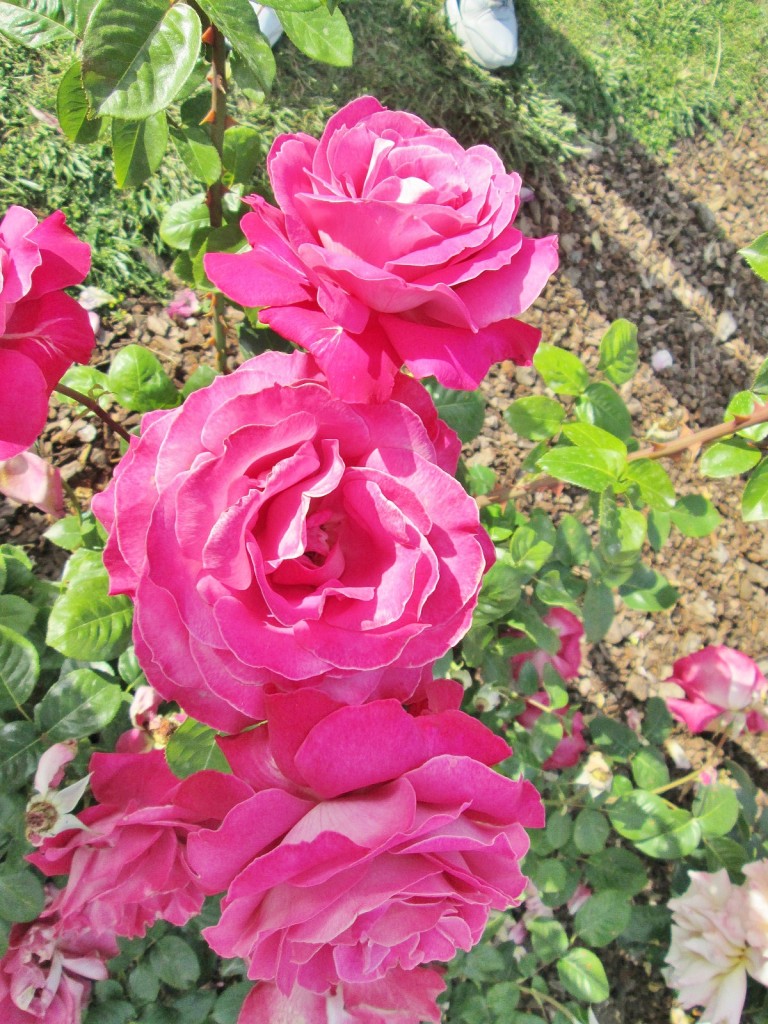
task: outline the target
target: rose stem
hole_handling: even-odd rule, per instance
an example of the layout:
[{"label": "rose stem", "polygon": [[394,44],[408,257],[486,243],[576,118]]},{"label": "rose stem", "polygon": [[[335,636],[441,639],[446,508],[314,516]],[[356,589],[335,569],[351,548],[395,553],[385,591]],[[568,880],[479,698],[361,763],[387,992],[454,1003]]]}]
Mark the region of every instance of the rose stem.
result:
[{"label": "rose stem", "polygon": [[[223,164],[223,143],[224,133],[227,127],[226,72],[226,50],[224,34],[212,23],[208,35],[212,49],[211,60],[211,110],[206,119],[210,125],[211,140]],[[222,318],[223,312],[223,295],[219,292],[214,292],[211,299],[211,310],[217,354],[218,372],[227,373],[226,337]],[[225,190],[223,182],[220,178],[208,188],[207,200],[209,211],[209,222],[212,229],[220,228],[223,223],[223,197]]]},{"label": "rose stem", "polygon": [[98,404],[95,400],[65,385],[59,383],[54,390],[60,394],[65,396],[73,400],[87,408],[99,418],[115,433],[128,442],[131,440],[131,435],[104,410]]}]

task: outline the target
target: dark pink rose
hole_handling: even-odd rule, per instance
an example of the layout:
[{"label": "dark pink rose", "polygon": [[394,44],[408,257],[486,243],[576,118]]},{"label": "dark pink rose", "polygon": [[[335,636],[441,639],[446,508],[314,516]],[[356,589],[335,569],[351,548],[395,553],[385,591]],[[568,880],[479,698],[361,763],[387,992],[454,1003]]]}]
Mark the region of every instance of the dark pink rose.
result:
[{"label": "dark pink rose", "polygon": [[460,444],[440,420],[423,386],[399,374],[391,400],[379,405],[351,405],[334,398],[310,355],[266,353],[191,395],[179,409],[145,415],[141,440],[134,438],[109,487],[92,504],[110,534],[105,556],[113,593],[127,592],[135,598],[135,649],[151,685],[166,699],[176,700],[195,718],[230,732],[263,717],[263,684],[286,689],[317,684],[349,703],[387,695],[405,701],[430,674],[429,666],[459,640],[469,626],[483,575],[493,558],[492,546],[478,519],[477,507],[453,477]]},{"label": "dark pink rose", "polygon": [[11,929],[7,951],[0,961],[0,1019],[3,1024],[80,1024],[89,999],[92,981],[106,979],[108,974],[105,962],[119,953],[114,933],[96,928],[86,908],[79,914],[61,915],[61,895],[51,886],[49,890],[46,907],[40,917],[28,924],[14,924]]},{"label": "dark pink rose", "polygon": [[536,669],[540,681],[543,681],[544,666],[550,664],[565,681],[577,677],[581,661],[581,640],[584,634],[583,623],[572,613],[563,607],[555,607],[542,617],[543,623],[559,635],[559,647],[556,654],[550,654],[540,649],[525,652],[513,656],[511,660],[513,676],[517,679],[524,664],[530,662]]},{"label": "dark pink rose", "polygon": [[445,986],[438,971],[425,968],[411,970],[393,969],[381,980],[359,984],[341,984],[329,993],[319,994],[297,987],[287,997],[272,983],[261,983],[247,995],[236,1024],[353,1024],[421,1024],[426,1021],[439,1022],[441,1013],[435,1001]]},{"label": "dark pink rose", "polygon": [[668,698],[666,702],[672,715],[687,726],[692,733],[733,727],[736,733],[744,731],[757,732],[768,729],[768,709],[766,705],[768,682],[754,661],[740,651],[721,645],[712,645],[674,662],[672,677],[666,681],[679,685],[685,693],[683,698]]},{"label": "dark pink rose", "polygon": [[332,392],[354,402],[388,399],[396,372],[404,363],[418,379],[433,375],[447,388],[476,389],[491,364],[505,358],[528,365],[539,341],[539,331],[516,319],[537,297],[558,264],[556,236],[531,240],[513,226],[520,203],[521,177],[507,173],[497,154],[486,145],[465,149],[443,130],[431,128],[413,114],[385,109],[374,97],[361,97],[331,117],[319,141],[304,134],[278,136],[267,161],[278,209],[256,196],[247,197],[254,211],[243,218],[242,227],[252,248],[242,255],[210,254],[205,257],[205,272],[226,295],[246,306],[266,307],[259,318],[285,337],[311,351],[326,374]]},{"label": "dark pink rose", "polygon": [[41,222],[29,210],[12,205],[0,223],[0,460],[10,459],[30,446],[46,424],[49,395],[73,361],[88,363],[95,341],[86,311],[61,289],[80,283],[90,267],[90,247],[66,227],[64,214],[58,210]]},{"label": "dark pink rose", "polygon": [[94,927],[126,937],[139,936],[159,918],[181,926],[200,911],[204,896],[198,879],[187,861],[187,839],[196,829],[215,827],[231,807],[251,794],[247,786],[235,778],[216,772],[199,772],[182,782],[169,771],[162,751],[135,754],[94,754],[90,763],[92,792],[98,802],[77,815],[87,829],[65,831],[44,841],[39,851],[27,857],[46,875],[69,875],[57,902],[60,913],[67,917],[87,911]]},{"label": "dark pink rose", "polygon": [[529,847],[525,828],[543,825],[543,807],[531,783],[508,779],[488,767],[507,757],[509,747],[481,723],[458,710],[463,690],[458,683],[439,681],[427,687],[428,704],[446,708],[412,715],[394,699],[346,706],[315,690],[266,696],[266,725],[220,741],[233,772],[253,789],[251,798],[233,808],[216,831],[202,831],[189,839],[189,861],[209,893],[225,892],[220,923],[203,932],[216,953],[245,958],[250,978],[275,982],[282,995],[290,995],[295,985],[321,995],[339,984],[366,984],[386,979],[392,971],[409,971],[471,947],[480,939],[490,912],[516,903],[526,883],[518,863]]},{"label": "dark pink rose", "polygon": [[[562,720],[563,728],[563,736],[550,756],[541,766],[546,771],[561,770],[572,767],[577,764],[582,754],[587,748],[583,735],[584,722],[582,713],[578,711],[568,718],[568,707],[562,707],[552,712]],[[550,706],[550,697],[546,691],[540,691],[528,699],[525,711],[515,719],[526,729],[532,729],[539,717],[544,713],[541,708],[533,705],[528,701],[533,700],[539,705]]]}]

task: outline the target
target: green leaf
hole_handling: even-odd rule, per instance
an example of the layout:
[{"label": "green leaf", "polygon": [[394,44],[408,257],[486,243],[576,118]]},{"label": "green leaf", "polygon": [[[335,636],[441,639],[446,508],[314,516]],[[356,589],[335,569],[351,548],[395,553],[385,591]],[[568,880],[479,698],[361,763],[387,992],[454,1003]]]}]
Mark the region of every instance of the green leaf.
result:
[{"label": "green leaf", "polygon": [[128,975],[128,990],[131,997],[138,1005],[154,1002],[157,998],[160,986],[160,981],[150,964],[139,962]]},{"label": "green leaf", "polygon": [[725,867],[730,873],[740,871],[747,862],[751,859],[749,853],[741,843],[726,837],[704,838],[704,845],[707,855],[707,869],[713,872]]},{"label": "green leaf", "polygon": [[611,433],[626,442],[632,437],[632,420],[626,405],[620,395],[606,382],[598,382],[590,385],[575,403],[575,413],[579,420],[595,425]]},{"label": "green leaf", "polygon": [[218,375],[214,368],[205,364],[200,364],[187,379],[181,393],[184,398],[195,391],[208,386],[215,380]]},{"label": "green leaf", "polygon": [[207,990],[189,991],[174,1001],[174,1008],[180,1015],[183,1024],[208,1024],[210,1017],[210,1012],[216,1000],[216,992]]},{"label": "green leaf", "polygon": [[24,635],[29,631],[37,615],[37,609],[30,602],[15,594],[0,595],[0,622],[4,623],[8,628]]},{"label": "green leaf", "polygon": [[597,369],[603,372],[610,381],[618,386],[630,380],[636,372],[638,359],[637,326],[624,319],[618,319],[612,323],[600,343],[600,358]]},{"label": "green leaf", "polygon": [[586,855],[597,853],[603,849],[610,833],[610,826],[606,817],[602,812],[591,808],[583,808],[575,818],[573,840],[579,852]]},{"label": "green leaf", "polygon": [[672,522],[686,537],[702,537],[707,536],[715,530],[720,523],[721,516],[710,500],[701,495],[689,495],[679,498],[670,514]]},{"label": "green leaf", "polygon": [[67,739],[79,739],[103,728],[113,720],[122,703],[122,692],[119,686],[110,682],[90,669],[82,668],[68,673],[51,687],[35,710],[35,718],[39,728],[46,733],[48,742],[55,743]]},{"label": "green leaf", "polygon": [[568,936],[561,923],[552,918],[539,917],[529,921],[528,926],[532,939],[533,950],[542,962],[546,963],[555,960],[564,955],[568,948]]},{"label": "green leaf", "polygon": [[[750,391],[742,391],[733,396],[728,405],[724,417],[724,422],[728,422],[738,417],[747,417],[766,403],[762,400],[766,396],[754,394]],[[760,441],[768,437],[768,423],[763,422],[747,427],[739,428],[736,432],[737,436],[741,436],[754,441]]]},{"label": "green leaf", "polygon": [[641,611],[656,611],[667,610],[675,605],[679,597],[679,590],[670,584],[661,574],[645,565],[640,564],[636,567],[628,580],[619,586],[619,594],[627,607]]},{"label": "green leaf", "polygon": [[644,790],[652,790],[666,785],[671,780],[664,758],[659,751],[648,747],[643,747],[631,759],[631,768],[633,777],[637,786]]},{"label": "green leaf", "polygon": [[650,697],[645,705],[645,711],[641,728],[643,736],[652,744],[661,744],[667,737],[672,730],[674,722],[665,702],[661,697]]},{"label": "green leaf", "polygon": [[518,435],[533,440],[546,440],[558,432],[565,415],[564,407],[556,400],[543,396],[529,396],[514,401],[505,411],[505,418],[511,427]]},{"label": "green leaf", "polygon": [[666,511],[674,507],[676,499],[674,486],[668,474],[658,462],[646,459],[628,462],[625,472],[625,477],[635,483],[639,488],[642,499],[650,508]]},{"label": "green leaf", "polygon": [[226,773],[230,772],[229,766],[216,741],[218,733],[202,723],[188,717],[171,736],[166,751],[166,759],[170,768],[176,776],[183,779],[201,770],[214,769]]},{"label": "green leaf", "polygon": [[65,656],[85,661],[111,660],[119,655],[130,644],[133,607],[128,595],[108,596],[108,579],[105,571],[103,575],[87,577],[63,592],[54,603],[48,622],[47,643]]},{"label": "green leaf", "polygon": [[0,784],[6,789],[18,788],[35,770],[38,760],[43,751],[40,745],[40,738],[37,730],[31,722],[23,721],[16,721],[0,726]]},{"label": "green leaf", "polygon": [[558,976],[565,989],[575,998],[588,1003],[602,1002],[609,997],[610,989],[604,969],[598,957],[589,950],[581,948],[572,948],[557,964]]},{"label": "green leaf", "polygon": [[311,58],[334,66],[343,67],[351,66],[353,59],[353,39],[346,21],[339,8],[331,14],[326,6],[320,6],[315,10],[299,14],[281,9],[280,20],[288,36],[297,48]]},{"label": "green leaf", "polygon": [[250,187],[253,178],[262,161],[264,152],[261,133],[254,128],[243,125],[228,128],[224,136],[223,145],[224,184],[230,189],[236,182]]},{"label": "green leaf", "polygon": [[162,162],[167,147],[168,135],[168,127],[165,113],[161,111],[144,120],[130,121],[112,119],[112,140],[115,180],[119,188],[137,187],[144,183],[158,168]]},{"label": "green leaf", "polygon": [[604,890],[591,896],[577,911],[574,921],[575,932],[588,945],[598,948],[607,945],[619,936],[629,924],[631,913],[631,908],[624,895],[616,890]]},{"label": "green leaf", "polygon": [[571,836],[573,827],[573,821],[567,811],[559,811],[549,815],[546,824],[545,833],[549,844],[552,849],[559,849],[566,845]]},{"label": "green leaf", "polygon": [[62,130],[71,141],[80,144],[94,143],[98,140],[102,124],[102,118],[88,119],[88,102],[81,80],[81,62],[74,62],[61,79],[57,93],[56,104],[57,117]]},{"label": "green leaf", "polygon": [[585,868],[587,882],[597,891],[612,889],[620,891],[626,898],[639,894],[646,887],[648,880],[645,868],[639,857],[630,851],[620,847],[603,849],[589,858]]},{"label": "green leaf", "polygon": [[725,836],[735,825],[739,815],[740,807],[736,793],[729,785],[717,784],[701,787],[693,803],[692,810],[695,818],[700,825],[703,836],[709,839]]},{"label": "green leaf", "polygon": [[[245,62],[250,71],[255,75],[265,93],[270,91],[276,70],[275,60],[268,42],[260,31],[257,15],[247,0],[202,0],[201,7],[210,18],[228,37],[237,53]],[[281,14],[281,24],[288,30]]]},{"label": "green leaf", "polygon": [[623,441],[602,428],[586,423],[570,423],[563,428],[563,434],[575,445],[582,448],[604,452],[615,453],[623,461],[627,455],[627,448]]},{"label": "green leaf", "polygon": [[765,359],[759,368],[751,390],[759,396],[764,397],[768,394],[768,359]]},{"label": "green leaf", "polygon": [[176,936],[163,936],[150,952],[150,963],[157,976],[170,987],[182,990],[188,988],[196,982],[200,973],[200,966],[196,955],[190,946],[182,939]]},{"label": "green leaf", "polygon": [[518,527],[511,540],[509,552],[515,566],[530,576],[536,573],[549,559],[554,549],[555,532],[550,523],[548,531],[546,528],[536,529],[536,524]]},{"label": "green leaf", "polygon": [[626,757],[636,752],[640,746],[640,741],[635,732],[623,723],[598,713],[590,724],[590,732],[594,743],[609,755],[615,757]]},{"label": "green leaf", "polygon": [[209,228],[210,224],[209,210],[205,202],[205,194],[200,194],[173,204],[166,212],[159,225],[159,233],[163,242],[170,247],[184,251],[189,250],[195,236],[199,231]]},{"label": "green leaf", "polygon": [[131,1003],[121,1000],[110,1000],[90,1007],[85,1018],[85,1024],[127,1024],[136,1019],[136,1013]]},{"label": "green leaf", "polygon": [[191,6],[181,3],[170,6],[166,0],[143,0],[139,3],[117,4],[110,0],[100,0],[89,20],[84,34],[82,54],[83,86],[96,113],[130,121],[140,121],[165,109],[176,97],[193,70],[199,55],[201,40],[201,21]]},{"label": "green leaf", "polygon": [[238,982],[227,987],[218,996],[212,1015],[212,1021],[216,1024],[236,1024],[244,1001],[253,986],[248,982]]},{"label": "green leaf", "polygon": [[537,468],[559,480],[597,492],[601,492],[606,488],[618,482],[625,461],[617,452],[578,447],[556,447],[545,454],[538,461]]},{"label": "green leaf", "polygon": [[32,48],[39,48],[64,39],[74,44],[77,38],[74,29],[71,3],[63,3],[59,0],[0,0],[0,34],[4,35],[14,42]]},{"label": "green leaf", "polygon": [[699,822],[687,811],[673,806],[656,794],[636,790],[620,798],[609,810],[612,825],[620,835],[631,840],[642,853],[654,858],[671,860],[687,856],[698,846],[702,832]]},{"label": "green leaf", "polygon": [[647,526],[645,516],[637,510],[617,506],[612,496],[606,494],[602,495],[599,531],[600,539],[599,552],[609,567],[620,569],[632,568],[639,559],[645,539]]},{"label": "green leaf", "polygon": [[0,625],[0,711],[8,711],[20,708],[33,692],[40,671],[38,654],[33,644],[26,638],[7,626]]},{"label": "green leaf", "polygon": [[9,922],[26,922],[34,920],[42,912],[45,901],[44,887],[39,877],[28,870],[23,869],[18,871],[3,871],[0,875],[0,917]]},{"label": "green leaf", "polygon": [[755,273],[764,280],[768,280],[768,232],[762,234],[757,238],[748,246],[738,251],[744,258]]},{"label": "green leaf", "polygon": [[768,519],[768,459],[764,459],[747,481],[742,497],[742,517],[745,522],[754,522]]},{"label": "green leaf", "polygon": [[722,478],[745,473],[751,469],[760,461],[761,455],[760,451],[742,438],[736,436],[727,440],[718,442],[706,449],[699,462],[699,469],[703,476],[713,478]]},{"label": "green leaf", "polygon": [[670,514],[651,509],[648,515],[647,524],[649,542],[655,552],[659,552],[667,542],[671,529],[672,522]]},{"label": "green leaf", "polygon": [[599,643],[609,630],[614,617],[614,601],[611,589],[603,583],[590,581],[586,589],[583,606],[583,614],[586,638],[589,643]]},{"label": "green leaf", "polygon": [[432,378],[428,378],[424,383],[435,404],[439,415],[456,433],[464,444],[471,442],[479,435],[483,428],[485,413],[485,404],[481,391],[458,391],[446,388],[439,384]]},{"label": "green leaf", "polygon": [[156,409],[171,408],[180,404],[181,397],[173,382],[169,379],[156,355],[148,349],[136,344],[130,344],[120,350],[112,361],[108,374],[110,386],[118,402],[126,408],[134,411],[145,412]]},{"label": "green leaf", "polygon": [[566,566],[584,565],[588,562],[592,549],[592,543],[588,532],[584,526],[577,518],[570,514],[565,514],[562,519],[557,529],[556,542],[554,552],[555,557]]},{"label": "green leaf", "polygon": [[561,860],[550,858],[539,861],[530,868],[529,872],[532,880],[540,894],[556,896],[561,893],[568,884],[568,876],[565,866]]},{"label": "green leaf", "polygon": [[589,377],[585,367],[573,353],[546,343],[541,343],[538,348],[533,358],[534,366],[544,380],[545,384],[558,394],[577,396],[586,390],[589,384]]},{"label": "green leaf", "polygon": [[217,151],[208,134],[200,127],[186,127],[182,130],[171,128],[170,134],[179,155],[192,176],[207,185],[211,185],[218,180],[222,172],[222,164]]},{"label": "green leaf", "polygon": [[468,493],[474,496],[487,495],[492,491],[496,483],[497,477],[496,472],[489,467],[479,465],[473,465],[469,466],[465,466],[463,483]]}]

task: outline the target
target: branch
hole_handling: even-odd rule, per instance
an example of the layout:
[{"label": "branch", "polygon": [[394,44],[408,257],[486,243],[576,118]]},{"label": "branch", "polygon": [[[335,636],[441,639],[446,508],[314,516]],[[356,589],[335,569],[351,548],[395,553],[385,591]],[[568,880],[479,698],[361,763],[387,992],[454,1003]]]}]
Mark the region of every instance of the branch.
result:
[{"label": "branch", "polygon": [[[226,50],[224,34],[212,23],[206,33],[206,42],[210,42],[212,50],[211,59],[211,108],[206,120],[210,125],[210,134],[212,143],[216,150],[223,166],[223,145],[224,133],[228,125],[226,93],[227,89],[226,70]],[[211,310],[217,353],[218,370],[222,373],[226,373],[226,337],[221,317],[223,310],[223,299],[221,295],[213,294],[211,304]],[[208,188],[207,201],[209,212],[209,222],[212,230],[221,227],[223,223],[223,197],[225,188],[221,177]]]},{"label": "branch", "polygon": [[73,400],[82,405],[91,411],[115,433],[128,442],[131,440],[131,436],[122,425],[116,422],[106,411],[101,408],[95,400],[65,385],[59,383],[54,390],[60,394]]}]

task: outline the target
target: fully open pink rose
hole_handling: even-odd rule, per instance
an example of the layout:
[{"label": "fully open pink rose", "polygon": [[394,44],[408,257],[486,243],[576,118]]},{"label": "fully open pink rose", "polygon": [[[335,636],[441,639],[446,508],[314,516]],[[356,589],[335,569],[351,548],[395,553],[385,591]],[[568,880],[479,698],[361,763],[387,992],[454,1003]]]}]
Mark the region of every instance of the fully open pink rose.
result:
[{"label": "fully open pink rose", "polygon": [[108,975],[105,961],[117,955],[118,949],[113,932],[95,927],[86,907],[82,913],[66,916],[61,915],[61,896],[50,886],[46,907],[40,917],[28,924],[15,924],[11,929],[7,951],[0,961],[0,1019],[3,1024],[81,1024],[90,993],[92,980],[105,980]]},{"label": "fully open pink rose", "polygon": [[423,386],[399,374],[391,400],[380,405],[351,405],[334,398],[311,356],[267,353],[190,396],[181,408],[145,416],[141,441],[134,438],[109,487],[92,505],[110,534],[105,556],[113,592],[130,593],[135,601],[134,636],[137,654],[150,682],[165,699],[173,699],[197,719],[231,732],[263,716],[263,684],[289,688],[320,683],[348,703],[386,695],[406,700],[429,673],[429,666],[467,631],[483,575],[494,554],[474,504],[452,475],[460,449],[456,436],[441,423]]},{"label": "fully open pink rose", "polygon": [[59,210],[40,222],[31,211],[13,205],[0,222],[0,460],[10,459],[30,446],[45,425],[50,394],[63,374],[74,361],[88,362],[94,345],[94,336],[86,311],[61,289],[81,282],[90,267],[90,248],[65,226],[65,216]]},{"label": "fully open pink rose", "polygon": [[465,150],[445,131],[432,128],[410,113],[387,110],[373,97],[361,97],[331,117],[319,141],[304,134],[279,136],[269,153],[268,170],[279,209],[255,195],[247,199],[254,209],[241,223],[252,250],[241,255],[210,254],[204,258],[207,275],[225,294],[246,306],[268,307],[259,316],[279,333],[311,351],[327,376],[332,392],[353,401],[381,401],[389,396],[395,374],[404,363],[417,378],[433,375],[448,388],[475,389],[492,363],[507,358],[528,365],[539,341],[539,331],[515,319],[536,299],[558,263],[556,237],[531,240],[513,226],[520,202],[521,177],[506,172],[496,152],[484,145]]},{"label": "fully open pink rose", "polygon": [[252,797],[232,809],[219,829],[189,837],[189,858],[209,893],[225,892],[220,922],[203,933],[218,954],[245,958],[250,978],[273,981],[285,996],[298,986],[321,995],[339,984],[365,984],[388,978],[389,973],[451,959],[458,949],[468,950],[480,939],[490,911],[514,905],[526,884],[518,863],[529,846],[525,828],[543,825],[543,807],[532,784],[498,775],[489,767],[509,754],[507,744],[478,721],[457,710],[463,693],[460,684],[442,680],[427,686],[427,706],[415,716],[391,699],[348,707],[315,690],[266,697],[266,726],[220,741],[234,774],[252,786]]},{"label": "fully open pink rose", "polygon": [[47,875],[69,875],[56,904],[61,914],[68,917],[87,911],[93,927],[129,938],[140,935],[159,918],[181,926],[200,911],[204,896],[198,879],[187,861],[187,839],[193,831],[216,826],[232,806],[250,796],[250,790],[240,780],[217,772],[199,772],[182,782],[169,771],[162,751],[137,754],[94,754],[90,763],[92,791],[98,802],[77,815],[86,829],[64,831],[44,841],[39,851],[27,858]]},{"label": "fully open pink rose", "polygon": [[753,660],[739,651],[722,645],[713,645],[675,661],[672,675],[667,682],[678,684],[684,692],[684,698],[667,698],[667,704],[672,715],[694,733],[710,730],[731,728],[737,733],[744,731],[756,732],[768,730],[768,719],[765,713],[768,694],[768,682]]},{"label": "fully open pink rose", "polygon": [[574,679],[578,674],[581,661],[581,640],[584,634],[583,623],[572,613],[563,607],[554,607],[541,618],[544,624],[557,633],[559,638],[559,649],[554,655],[540,649],[525,652],[512,656],[511,663],[513,675],[517,679],[524,664],[529,662],[535,667],[540,681],[543,681],[544,666],[550,664],[564,680]]},{"label": "fully open pink rose", "polygon": [[[542,763],[542,768],[547,771],[560,770],[572,767],[577,764],[582,754],[586,749],[586,742],[583,736],[584,720],[581,712],[577,711],[568,719],[566,706],[553,712],[563,721],[563,736],[551,756]],[[515,719],[527,729],[532,729],[539,717],[544,713],[540,708],[528,703],[524,712]],[[539,691],[530,698],[540,705],[550,706],[550,698],[546,691]]]}]

